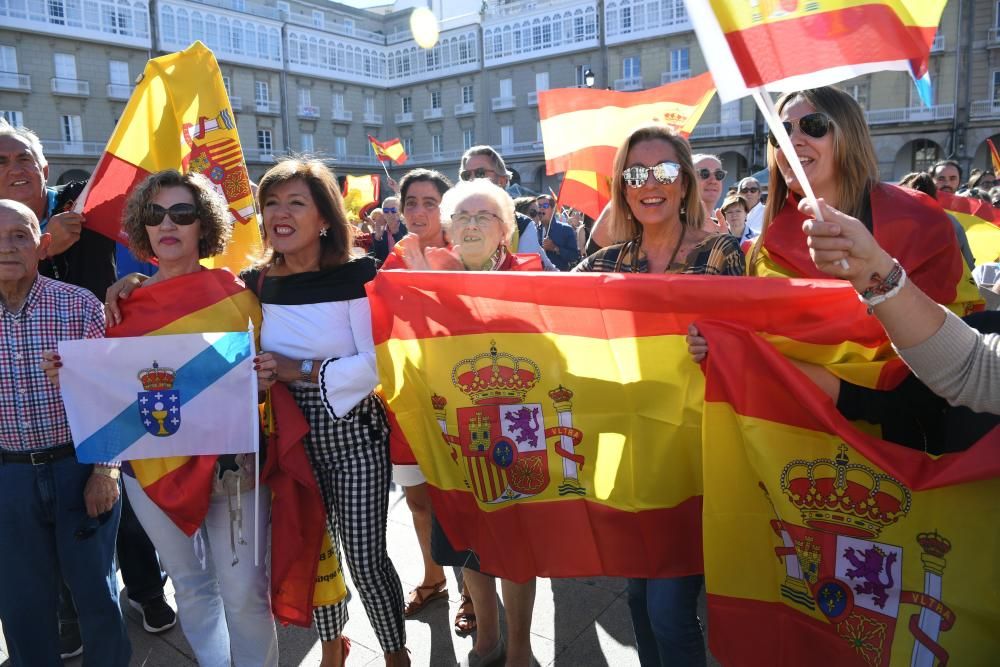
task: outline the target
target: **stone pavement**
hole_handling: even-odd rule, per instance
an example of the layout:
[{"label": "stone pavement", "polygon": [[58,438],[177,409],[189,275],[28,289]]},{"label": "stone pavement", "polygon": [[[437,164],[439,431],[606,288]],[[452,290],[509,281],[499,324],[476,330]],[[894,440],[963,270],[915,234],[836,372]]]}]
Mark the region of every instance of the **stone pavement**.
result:
[{"label": "stone pavement", "polygon": [[[537,665],[563,667],[613,667],[639,665],[627,607],[624,580],[611,578],[538,579],[532,627],[532,648]],[[407,621],[407,643],[414,665],[451,666],[472,648],[472,637],[458,637],[451,627],[461,594],[454,572],[448,571],[449,602],[436,601],[417,617]],[[196,663],[179,627],[157,636],[143,632],[137,612],[126,606],[130,635],[133,645],[133,667],[185,667]],[[422,565],[409,511],[401,492],[395,488],[390,497],[388,540],[390,554],[407,592],[419,583],[422,576]],[[354,595],[349,603],[350,619],[344,633],[353,640],[348,665],[384,665],[379,647],[358,596]],[[279,628],[280,665],[292,667],[318,665],[321,653],[314,630],[295,627]],[[0,667],[9,667],[2,635],[0,631]],[[65,662],[68,667],[82,667],[82,657]],[[702,596],[700,614],[704,620],[704,600]],[[348,573],[348,589],[354,589]]]}]

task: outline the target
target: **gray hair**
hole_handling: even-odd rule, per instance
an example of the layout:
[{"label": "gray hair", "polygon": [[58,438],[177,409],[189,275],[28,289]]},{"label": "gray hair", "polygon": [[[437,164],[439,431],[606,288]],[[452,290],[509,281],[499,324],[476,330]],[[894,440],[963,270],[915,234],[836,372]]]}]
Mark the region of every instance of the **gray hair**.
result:
[{"label": "gray hair", "polygon": [[31,130],[22,126],[13,127],[6,119],[0,119],[0,137],[8,136],[20,139],[25,142],[28,146],[29,151],[35,159],[40,168],[44,170],[47,166],[47,161],[44,155],[42,144],[38,136]]},{"label": "gray hair", "polygon": [[36,215],[31,209],[22,203],[11,199],[0,199],[0,210],[6,210],[15,214],[29,224],[36,242],[40,239],[41,235],[40,225]]},{"label": "gray hair", "polygon": [[712,159],[722,165],[722,160],[718,155],[705,153],[692,154],[692,163],[696,165],[699,161],[706,159]]},{"label": "gray hair", "polygon": [[460,162],[460,171],[464,171],[470,158],[474,156],[486,156],[490,158],[493,163],[495,170],[501,175],[509,179],[512,174],[507,170],[505,162],[502,156],[492,147],[488,145],[478,145],[467,149],[463,155]]},{"label": "gray hair", "polygon": [[441,222],[446,232],[450,233],[451,217],[465,200],[476,195],[481,195],[492,199],[499,209],[501,221],[505,231],[505,238],[509,246],[516,227],[514,202],[505,190],[486,179],[476,179],[469,181],[461,181],[448,190],[443,196],[440,206]]},{"label": "gray hair", "polygon": [[746,184],[752,182],[759,187],[760,185],[759,180],[752,176],[748,176],[740,180],[737,185],[737,188],[742,188]]}]

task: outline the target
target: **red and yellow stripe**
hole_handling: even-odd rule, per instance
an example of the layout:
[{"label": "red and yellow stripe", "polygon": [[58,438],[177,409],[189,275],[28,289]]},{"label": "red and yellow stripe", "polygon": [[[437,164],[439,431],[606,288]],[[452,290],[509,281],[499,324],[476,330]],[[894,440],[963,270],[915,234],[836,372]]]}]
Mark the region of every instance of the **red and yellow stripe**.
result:
[{"label": "red and yellow stripe", "polygon": [[383,161],[391,161],[398,165],[404,164],[408,157],[399,138],[392,139],[385,142],[381,142],[371,135],[367,135],[373,150],[378,160]]},{"label": "red and yellow stripe", "polygon": [[938,191],[937,195],[938,201],[945,210],[956,218],[965,230],[969,244],[977,265],[996,262],[1000,259],[1000,211],[987,202],[977,198],[957,196]]}]

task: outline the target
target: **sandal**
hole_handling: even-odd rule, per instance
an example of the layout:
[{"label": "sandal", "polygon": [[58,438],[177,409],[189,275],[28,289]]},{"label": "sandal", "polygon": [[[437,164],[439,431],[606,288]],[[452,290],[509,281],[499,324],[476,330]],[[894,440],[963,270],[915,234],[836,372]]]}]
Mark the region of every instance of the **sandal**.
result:
[{"label": "sandal", "polygon": [[454,626],[457,633],[461,636],[468,635],[477,629],[477,621],[472,599],[471,597],[463,592],[460,606],[455,618]]},{"label": "sandal", "polygon": [[[418,586],[410,592],[409,598],[405,605],[404,612],[404,617],[410,617],[415,615],[422,611],[428,604],[438,599],[447,598],[448,594],[446,586],[446,580],[442,580],[434,584],[423,586]],[[430,591],[430,593],[425,593],[425,591]]]}]

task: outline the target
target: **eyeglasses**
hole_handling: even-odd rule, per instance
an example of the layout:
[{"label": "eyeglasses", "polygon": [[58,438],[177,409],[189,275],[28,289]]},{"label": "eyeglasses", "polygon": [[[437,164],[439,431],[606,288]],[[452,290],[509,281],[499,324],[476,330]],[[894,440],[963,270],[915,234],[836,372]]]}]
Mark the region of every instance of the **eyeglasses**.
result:
[{"label": "eyeglasses", "polygon": [[622,176],[626,184],[631,188],[637,189],[643,187],[648,179],[651,171],[657,182],[666,185],[676,181],[680,173],[680,165],[673,162],[664,161],[651,167],[639,165],[629,167],[622,171]]},{"label": "eyeglasses", "polygon": [[482,167],[471,170],[462,170],[459,175],[461,180],[467,181],[474,179],[487,178],[487,174],[498,174],[495,170]]},{"label": "eyeglasses", "polygon": [[536,217],[539,215],[539,211],[536,209],[530,209],[527,211],[527,215],[532,218]]},{"label": "eyeglasses", "polygon": [[746,188],[741,188],[738,192],[742,194],[745,193],[755,194],[760,192],[760,189],[757,187],[748,187]]},{"label": "eyeglasses", "polygon": [[701,180],[707,180],[709,177],[714,175],[715,179],[722,182],[726,177],[727,171],[720,169],[712,170],[705,168],[697,169],[697,174]]},{"label": "eyeglasses", "polygon": [[383,207],[383,212],[393,214],[397,213],[397,208],[391,207]]},{"label": "eyeglasses", "polygon": [[451,220],[454,225],[463,226],[473,223],[477,226],[482,227],[495,220],[501,222],[501,218],[497,214],[483,212],[475,214],[459,213],[451,215]]},{"label": "eyeglasses", "polygon": [[552,207],[551,203],[547,201],[541,201],[537,204],[540,209],[546,209],[546,210]]},{"label": "eyeglasses", "polygon": [[169,215],[171,219],[175,224],[184,226],[192,224],[198,219],[198,212],[197,208],[194,204],[184,203],[179,203],[166,208],[156,204],[151,204],[147,207],[144,222],[144,226],[159,226],[162,222],[165,216]]},{"label": "eyeglasses", "polygon": [[[812,138],[818,139],[825,136],[833,122],[825,113],[819,112],[814,112],[803,116],[796,121],[783,121],[782,125],[789,136],[792,134],[793,128],[796,124],[803,133]],[[768,136],[769,141],[773,147],[778,148],[777,138],[769,131]]]}]

